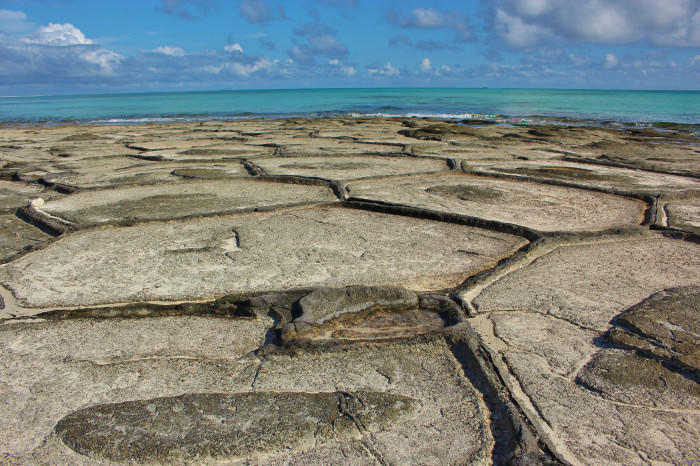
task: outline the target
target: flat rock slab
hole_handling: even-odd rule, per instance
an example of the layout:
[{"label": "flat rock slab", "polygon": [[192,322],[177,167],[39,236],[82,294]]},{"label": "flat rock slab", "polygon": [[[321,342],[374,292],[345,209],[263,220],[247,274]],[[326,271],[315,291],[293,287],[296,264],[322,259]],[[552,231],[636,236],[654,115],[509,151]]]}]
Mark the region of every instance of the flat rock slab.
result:
[{"label": "flat rock slab", "polygon": [[[263,362],[254,385],[256,390],[273,391],[332,391],[338,388],[352,390],[356,387],[406,396],[419,400],[420,408],[412,418],[405,417],[388,429],[374,434],[366,445],[388,464],[473,464],[488,462],[493,444],[487,411],[479,394],[468,379],[462,377],[462,369],[444,341],[438,339],[432,342],[416,343],[393,342],[351,346],[340,351],[319,352],[313,351],[300,351],[292,356],[284,354],[271,354]],[[324,463],[330,457],[336,457],[339,445],[329,445],[331,451],[318,449],[297,453],[294,460],[301,464]],[[363,457],[361,445],[353,445],[344,462]]]},{"label": "flat rock slab", "polygon": [[[521,406],[531,406],[530,417],[558,457],[572,464],[595,464],[694,463],[700,461],[697,445],[697,436],[700,420],[696,402],[681,409],[667,404],[677,386],[672,389],[664,388],[664,382],[675,382],[650,361],[650,365],[631,364],[634,353],[616,349],[600,349],[600,333],[585,329],[554,316],[517,311],[491,313],[478,319],[487,318],[489,323],[480,327],[482,336],[508,368],[501,373],[508,379],[513,378],[519,389],[516,396]],[[618,379],[613,383],[590,385],[584,381],[601,375]],[[645,392],[632,382],[657,380],[655,389]],[[693,381],[675,380],[692,392],[684,394],[686,400],[693,400]],[[621,353],[626,353],[629,359],[614,359]],[[607,360],[600,361],[600,351],[607,354]],[[612,384],[617,400],[608,390]],[[640,392],[648,397],[640,400]]]},{"label": "flat rock slab", "polygon": [[104,158],[139,154],[139,150],[130,149],[123,144],[114,141],[110,142],[105,142],[98,140],[88,140],[80,142],[64,142],[60,140],[50,145],[48,149],[49,152],[55,159],[59,160],[75,162],[75,161],[96,158]]},{"label": "flat rock slab", "polygon": [[266,158],[256,159],[252,161],[269,175],[287,175],[308,176],[342,180],[376,176],[397,175],[415,173],[447,171],[449,169],[445,160],[410,157],[384,156],[345,156],[338,155],[326,157],[300,157]]},{"label": "flat rock slab", "polygon": [[664,206],[668,219],[668,226],[695,232],[700,232],[700,199],[681,201],[668,203]]},{"label": "flat rock slab", "polygon": [[542,231],[594,231],[627,226],[638,225],[642,220],[645,205],[640,201],[612,195],[570,188],[518,181],[449,173],[442,175],[429,175],[378,180],[357,181],[349,184],[348,189],[350,196],[423,208],[443,212],[455,213],[515,224]]},{"label": "flat rock slab", "polygon": [[403,147],[399,145],[368,142],[358,142],[342,138],[323,138],[313,137],[311,138],[296,138],[284,140],[280,140],[284,154],[301,156],[310,155],[328,155],[332,156],[346,154],[367,154],[398,153],[402,152]]},{"label": "flat rock slab", "polygon": [[234,143],[221,144],[217,144],[204,146],[196,146],[185,149],[164,149],[149,151],[141,154],[150,157],[156,157],[171,161],[213,161],[236,160],[252,158],[272,155],[275,148],[252,144]]},{"label": "flat rock slab", "polygon": [[486,288],[473,302],[480,312],[503,310],[525,310],[558,316],[587,327],[604,331],[614,316],[658,290],[670,287],[695,285],[700,284],[700,244],[663,238],[644,239],[594,243],[559,247],[526,266],[510,273]]},{"label": "flat rock slab", "polygon": [[171,300],[212,297],[238,291],[258,291],[355,284],[401,286],[416,290],[433,290],[454,287],[470,275],[496,264],[502,258],[510,255],[527,242],[520,237],[447,223],[340,208],[317,208],[264,213],[236,215],[112,228],[106,227],[74,233],[61,239],[50,246],[0,268],[0,282],[10,288],[21,303],[30,307],[87,305],[142,300]]},{"label": "flat rock slab", "polygon": [[[270,318],[240,319],[204,317],[164,317],[137,319],[71,319],[63,321],[16,322],[12,324],[0,324],[0,407],[3,413],[0,419],[0,452],[21,455],[41,447],[60,419],[75,411],[95,405],[180,395],[184,393],[228,392],[249,389],[258,361],[243,357],[263,344],[266,332],[274,324]],[[48,462],[77,464],[75,453],[72,458]],[[54,448],[51,454],[61,453],[61,448]]]},{"label": "flat rock slab", "polygon": [[[581,146],[581,150],[594,152],[596,156],[591,158],[604,162],[613,162],[648,170],[666,171],[670,173],[696,176],[700,175],[700,163],[699,159],[700,149],[697,145],[697,138],[690,137],[684,138],[671,134],[667,135],[658,132],[653,135],[647,135],[647,139],[638,141],[626,139],[614,141],[606,140],[597,141]],[[685,144],[679,143],[678,139],[686,139]]]},{"label": "flat rock slab", "polygon": [[[249,353],[261,345],[273,320],[174,316],[159,318],[91,320],[73,319],[56,322],[17,322],[0,325],[0,401],[4,415],[0,419],[0,458],[7,463],[103,464],[107,461],[204,461],[207,456],[230,462],[243,455],[256,462],[310,464],[353,460],[370,463],[378,456],[395,465],[413,460],[425,464],[487,461],[493,444],[487,412],[479,393],[471,385],[444,341],[356,346],[337,352],[304,351],[273,353],[259,357]],[[120,440],[133,446],[128,451]]]},{"label": "flat rock slab", "polygon": [[0,262],[5,261],[18,254],[41,244],[51,239],[51,236],[20,219],[11,213],[0,213]]},{"label": "flat rock slab", "polygon": [[462,165],[463,169],[480,173],[505,174],[553,181],[625,192],[661,194],[682,191],[700,191],[700,180],[693,178],[622,168],[553,160],[539,160],[535,161],[506,161],[490,163],[476,162],[467,162]]},{"label": "flat rock slab", "polygon": [[0,209],[11,209],[25,206],[33,199],[41,196],[45,196],[43,186],[36,184],[0,180]]},{"label": "flat rock slab", "polygon": [[227,177],[242,177],[248,174],[239,161],[221,161],[213,163],[162,162],[158,161],[141,160],[130,157],[111,157],[107,158],[83,160],[76,162],[55,164],[51,167],[51,171],[40,175],[45,181],[65,184],[81,188],[94,188],[153,183],[165,181],[178,181],[191,170],[207,169],[222,172]]},{"label": "flat rock slab", "polygon": [[195,180],[176,183],[130,186],[113,189],[83,191],[45,204],[41,210],[78,224],[112,223],[124,221],[179,218],[221,212],[232,212],[236,210],[316,202],[332,202],[338,200],[329,187],[321,186],[313,186],[278,183],[247,179],[225,180]]}]

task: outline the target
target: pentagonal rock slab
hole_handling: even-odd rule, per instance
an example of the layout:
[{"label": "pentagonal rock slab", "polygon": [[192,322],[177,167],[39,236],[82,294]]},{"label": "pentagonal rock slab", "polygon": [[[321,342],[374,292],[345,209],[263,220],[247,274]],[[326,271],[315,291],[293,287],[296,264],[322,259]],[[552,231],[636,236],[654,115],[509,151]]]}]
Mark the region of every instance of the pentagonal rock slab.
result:
[{"label": "pentagonal rock slab", "polygon": [[51,239],[51,236],[18,218],[17,216],[11,213],[0,213],[0,262],[5,261],[18,254],[31,249]]},{"label": "pentagonal rock slab", "polygon": [[[384,391],[420,399],[420,407],[412,418],[405,417],[388,429],[378,432],[371,436],[369,445],[388,464],[420,463],[425,464],[446,464],[487,462],[493,445],[486,408],[480,396],[468,379],[461,376],[462,370],[449,348],[441,339],[424,342],[390,342],[354,345],[339,351],[322,352],[298,350],[292,358],[286,354],[270,354],[262,364],[254,385],[256,390],[275,391],[331,391],[336,387],[362,387],[366,390]],[[301,463],[324,462],[324,457],[315,449],[295,456]],[[349,458],[358,457],[354,452]]]},{"label": "pentagonal rock slab", "polygon": [[664,206],[668,219],[668,226],[678,228],[689,231],[700,232],[700,199],[693,200],[670,202]]},{"label": "pentagonal rock slab", "polygon": [[410,157],[382,156],[348,156],[334,155],[332,156],[269,158],[255,159],[253,162],[268,174],[275,175],[287,175],[310,176],[328,179],[351,179],[374,176],[395,175],[415,173],[446,171],[448,167],[445,160]]},{"label": "pentagonal rock slab", "polygon": [[33,184],[0,180],[0,209],[9,209],[26,206],[28,202],[37,197],[44,196],[44,187],[37,184]]},{"label": "pentagonal rock slab", "polygon": [[640,201],[602,193],[542,184],[450,173],[442,175],[428,175],[377,180],[358,181],[349,184],[348,191],[352,197],[376,200],[440,211],[468,215],[508,223],[512,223],[543,231],[586,231],[636,225],[642,221],[645,204]]},{"label": "pentagonal rock slab", "polygon": [[340,208],[317,208],[253,214],[246,214],[84,231],[74,233],[41,250],[0,268],[0,282],[10,288],[21,303],[30,307],[83,305],[140,300],[168,300],[209,297],[237,291],[255,291],[355,284],[374,285],[398,285],[417,290],[443,289],[455,286],[472,274],[492,266],[502,258],[510,255],[527,242],[520,237],[447,223]]},{"label": "pentagonal rock slab", "polygon": [[283,153],[286,154],[299,156],[316,155],[326,155],[333,156],[338,155],[378,153],[397,153],[402,151],[402,146],[391,144],[385,144],[369,142],[359,142],[346,138],[330,138],[308,137],[306,138],[296,138],[285,140],[281,139]]},{"label": "pentagonal rock slab", "polygon": [[581,146],[580,150],[591,151],[597,155],[593,158],[604,162],[613,162],[647,170],[667,172],[677,174],[696,176],[700,173],[700,164],[698,157],[700,150],[697,146],[697,138],[692,136],[669,133],[654,132],[642,135],[647,139],[642,138],[638,141],[623,140],[605,140],[597,141]]},{"label": "pentagonal rock slab", "polygon": [[248,176],[245,168],[237,161],[218,161],[214,163],[190,162],[166,162],[147,160],[141,160],[130,157],[107,157],[95,159],[86,159],[75,162],[55,164],[51,167],[49,172],[40,174],[44,180],[53,183],[60,183],[82,188],[95,188],[182,180],[183,173],[179,174],[175,171],[184,170],[184,175],[189,170],[205,169],[216,170],[225,174],[227,178]]},{"label": "pentagonal rock slab", "polygon": [[70,319],[58,322],[24,321],[0,324],[0,396],[4,415],[0,419],[0,452],[27,453],[40,446],[60,419],[74,411],[94,405],[202,392],[229,392],[248,387],[259,362],[241,357],[263,344],[267,330],[273,325],[272,318],[236,319],[204,317],[174,317],[148,319]]},{"label": "pentagonal rock slab", "polygon": [[503,161],[488,163],[480,162],[463,164],[463,168],[481,173],[506,174],[531,178],[542,179],[593,187],[609,190],[643,193],[666,193],[682,191],[695,191],[700,190],[700,180],[693,178],[614,167],[600,165],[584,164],[554,160],[539,160],[537,161]]},{"label": "pentagonal rock slab", "polygon": [[669,287],[695,285],[700,284],[700,279],[697,272],[700,268],[700,244],[664,238],[644,239],[603,242],[559,247],[537,259],[528,265],[510,273],[486,288],[473,302],[480,312],[504,310],[526,310],[559,316],[588,327],[604,331],[612,317],[658,290]]},{"label": "pentagonal rock slab", "polygon": [[[171,316],[159,318],[121,319],[69,319],[56,322],[24,321],[0,324],[0,398],[5,416],[0,417],[0,456],[16,462],[73,463],[100,462],[130,454],[147,461],[165,459],[159,452],[169,449],[172,461],[200,453],[231,461],[245,450],[256,461],[275,463],[291,462],[316,463],[336,457],[368,462],[377,455],[395,464],[411,460],[426,463],[487,460],[493,445],[487,412],[480,395],[462,375],[462,371],[442,339],[406,344],[397,342],[354,346],[338,352],[309,351],[249,353],[262,345],[273,322],[270,318],[240,319]],[[131,454],[119,448],[118,440],[134,441]],[[193,428],[190,435],[170,436],[185,424]],[[243,435],[215,435],[238,427]],[[92,459],[64,446],[57,436]],[[157,448],[138,448],[139,440]],[[329,421],[337,428],[318,429]],[[89,423],[97,428],[90,433],[85,428]],[[211,450],[197,450],[199,444]],[[59,422],[58,434],[52,433]]]},{"label": "pentagonal rock slab", "polygon": [[194,162],[195,161],[212,161],[237,160],[272,155],[275,148],[271,146],[264,146],[252,144],[240,143],[220,143],[201,146],[196,146],[184,149],[162,149],[149,151],[142,154],[148,157],[156,157],[168,161]]},{"label": "pentagonal rock slab", "polygon": [[[678,404],[669,403],[677,386],[655,399],[655,406],[642,401],[645,390],[661,389],[659,374],[653,367],[638,364],[626,365],[631,359],[613,359],[624,350],[600,349],[600,334],[556,317],[529,312],[507,311],[479,317],[472,323],[502,365],[501,374],[509,385],[517,388],[512,392],[551,450],[562,460],[574,464],[623,464],[638,463],[641,457],[647,462],[683,463],[700,461],[696,444],[700,415],[692,403],[677,411]],[[600,361],[600,351],[608,352],[606,361]],[[595,370],[585,367],[581,377],[580,368],[591,364]],[[685,381],[685,388],[690,388],[695,382]],[[686,392],[685,398],[688,402],[694,395]],[[597,379],[598,383],[588,384],[592,379]]]},{"label": "pentagonal rock slab", "polygon": [[131,186],[112,189],[83,191],[43,205],[42,210],[50,214],[78,224],[108,223],[122,221],[177,218],[220,212],[229,212],[249,208],[259,208],[280,205],[290,205],[314,202],[336,202],[336,197],[328,187],[286,184],[247,179],[225,180],[194,180],[186,182]]}]

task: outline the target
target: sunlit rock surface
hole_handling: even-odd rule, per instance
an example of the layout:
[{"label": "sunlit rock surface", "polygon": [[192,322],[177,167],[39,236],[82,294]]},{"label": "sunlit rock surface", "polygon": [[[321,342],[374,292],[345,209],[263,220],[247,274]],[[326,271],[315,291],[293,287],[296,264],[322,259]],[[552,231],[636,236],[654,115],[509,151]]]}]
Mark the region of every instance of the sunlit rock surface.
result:
[{"label": "sunlit rock surface", "polygon": [[700,420],[698,298],[700,283],[698,138],[682,128],[663,131],[582,126],[473,125],[427,119],[391,118],[287,119],[113,126],[1,127],[0,137],[0,464],[194,464],[691,464],[700,462],[697,443]]}]

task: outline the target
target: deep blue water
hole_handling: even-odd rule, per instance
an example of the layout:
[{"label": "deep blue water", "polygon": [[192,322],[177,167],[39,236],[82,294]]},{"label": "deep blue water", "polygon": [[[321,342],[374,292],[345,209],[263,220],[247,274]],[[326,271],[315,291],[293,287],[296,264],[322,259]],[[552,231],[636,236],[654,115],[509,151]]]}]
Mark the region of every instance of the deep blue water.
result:
[{"label": "deep blue water", "polygon": [[109,124],[201,119],[231,119],[256,117],[275,118],[292,116],[361,115],[423,116],[465,119],[469,118],[488,119],[510,122],[571,119],[604,122],[644,123],[664,121],[695,124],[700,123],[700,91],[644,91],[598,90],[403,88],[402,88],[376,89],[320,89],[186,92],[18,97],[0,97],[0,123],[42,123],[77,122]]}]

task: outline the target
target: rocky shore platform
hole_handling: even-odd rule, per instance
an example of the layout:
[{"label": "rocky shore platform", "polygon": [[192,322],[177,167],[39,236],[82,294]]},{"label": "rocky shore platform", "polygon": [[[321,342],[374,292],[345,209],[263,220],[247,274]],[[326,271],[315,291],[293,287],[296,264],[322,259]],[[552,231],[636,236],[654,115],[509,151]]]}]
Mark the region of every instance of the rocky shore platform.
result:
[{"label": "rocky shore platform", "polygon": [[193,122],[126,126],[0,126],[0,412],[0,464],[672,464],[700,464],[700,139],[694,132],[579,126],[480,126],[426,119],[386,118],[329,118]]}]

